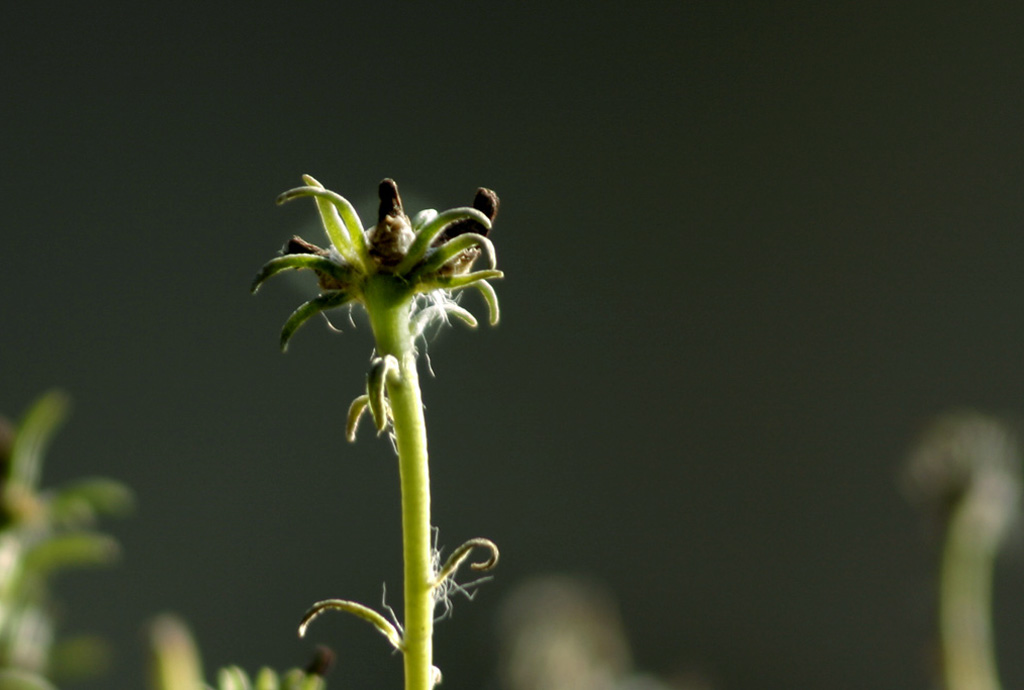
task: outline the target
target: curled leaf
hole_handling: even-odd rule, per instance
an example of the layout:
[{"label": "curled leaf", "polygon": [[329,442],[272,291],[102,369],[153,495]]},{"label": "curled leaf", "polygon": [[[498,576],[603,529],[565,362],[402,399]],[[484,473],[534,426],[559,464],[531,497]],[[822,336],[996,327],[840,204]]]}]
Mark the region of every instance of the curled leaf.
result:
[{"label": "curled leaf", "polygon": [[474,548],[484,548],[490,550],[490,557],[485,561],[471,563],[469,568],[479,571],[489,570],[496,566],[499,558],[498,548],[494,542],[485,538],[474,538],[465,542],[452,553],[438,572],[432,583],[432,587],[438,587],[448,578],[454,575],[460,566],[468,557]]}]

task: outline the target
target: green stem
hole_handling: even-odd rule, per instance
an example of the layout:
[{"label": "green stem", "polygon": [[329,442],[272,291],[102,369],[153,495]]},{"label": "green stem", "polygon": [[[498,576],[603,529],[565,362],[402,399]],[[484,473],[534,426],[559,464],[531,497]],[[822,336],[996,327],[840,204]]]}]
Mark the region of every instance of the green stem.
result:
[{"label": "green stem", "polygon": [[432,686],[432,641],[434,605],[431,588],[432,571],[429,475],[426,432],[412,332],[410,328],[413,294],[400,280],[386,274],[378,274],[370,279],[364,289],[364,299],[375,337],[378,356],[393,355],[399,363],[399,375],[386,383],[391,410],[394,434],[398,451],[401,489],[404,570],[404,653],[406,690],[430,690]]},{"label": "green stem", "polygon": [[967,495],[952,513],[943,555],[941,579],[941,629],[946,690],[1001,690],[997,673],[991,623],[991,607],[993,568],[998,541],[987,534],[992,531],[984,525],[986,505],[979,497]]}]

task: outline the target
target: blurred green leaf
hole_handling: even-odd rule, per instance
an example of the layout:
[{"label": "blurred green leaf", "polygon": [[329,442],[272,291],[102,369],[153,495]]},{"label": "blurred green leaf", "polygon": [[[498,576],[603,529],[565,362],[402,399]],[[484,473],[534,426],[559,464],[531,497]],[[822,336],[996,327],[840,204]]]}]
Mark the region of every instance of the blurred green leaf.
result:
[{"label": "blurred green leaf", "polygon": [[150,687],[154,690],[199,690],[205,687],[202,681],[201,661],[194,641],[186,625],[176,616],[166,614],[158,617],[149,626],[149,636],[151,653],[150,670]]},{"label": "blurred green leaf", "polygon": [[49,502],[50,513],[54,521],[70,525],[83,525],[90,524],[100,515],[123,516],[132,510],[134,503],[134,496],[131,490],[123,484],[114,480],[103,478],[89,478],[77,481],[56,491]]},{"label": "blurred green leaf", "polygon": [[43,456],[54,433],[65,418],[70,402],[69,398],[63,391],[55,390],[45,394],[33,404],[19,425],[11,452],[11,461],[9,471],[9,479],[12,484],[28,490],[35,490],[38,484]]},{"label": "blurred green leaf", "polygon": [[79,567],[101,565],[106,565],[116,560],[120,553],[120,548],[117,542],[111,537],[98,533],[83,531],[54,536],[39,543],[30,548],[25,555],[24,565],[26,572],[38,576],[47,576],[55,570],[67,567]]},{"label": "blurred green leaf", "polygon": [[248,678],[244,671],[239,666],[228,666],[220,670],[218,676],[218,682],[219,690],[251,690],[251,686]]},{"label": "blurred green leaf", "polygon": [[81,635],[60,640],[52,649],[50,665],[54,678],[63,681],[76,681],[100,676],[110,668],[113,652],[109,643],[100,637],[91,635]]},{"label": "blurred green leaf", "polygon": [[259,672],[255,681],[255,690],[280,690],[280,682],[277,673],[270,668],[264,667]]},{"label": "blurred green leaf", "polygon": [[56,690],[56,687],[44,678],[35,674],[29,672],[13,669],[0,670],[0,690]]}]

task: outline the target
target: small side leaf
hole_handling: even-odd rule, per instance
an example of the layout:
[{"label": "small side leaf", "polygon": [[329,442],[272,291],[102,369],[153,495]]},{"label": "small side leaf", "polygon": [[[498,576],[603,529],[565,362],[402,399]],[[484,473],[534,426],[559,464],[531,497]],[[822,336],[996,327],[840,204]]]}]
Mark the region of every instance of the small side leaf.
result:
[{"label": "small side leaf", "polygon": [[330,610],[338,610],[352,614],[374,625],[381,634],[385,636],[396,650],[405,651],[401,635],[391,623],[379,613],[361,604],[352,601],[336,599],[331,599],[318,602],[307,611],[300,622],[299,631],[299,636],[304,637],[309,625],[322,614]]},{"label": "small side leaf", "polygon": [[346,430],[346,439],[350,442],[356,441],[356,434],[358,423],[368,407],[369,396],[365,394],[355,398],[350,406],[347,417]]},{"label": "small side leaf", "polygon": [[396,358],[390,354],[384,357],[374,359],[367,377],[367,386],[368,404],[376,426],[378,433],[382,433],[387,424],[388,418],[386,396],[386,384],[388,376],[392,374],[397,374],[399,366]]}]

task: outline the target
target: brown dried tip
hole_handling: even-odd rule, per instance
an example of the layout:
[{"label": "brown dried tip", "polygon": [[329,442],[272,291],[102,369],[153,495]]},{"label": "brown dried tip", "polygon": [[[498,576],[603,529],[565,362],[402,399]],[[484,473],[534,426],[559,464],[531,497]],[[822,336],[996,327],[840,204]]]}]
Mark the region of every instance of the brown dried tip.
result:
[{"label": "brown dried tip", "polygon": [[335,660],[335,654],[330,648],[324,645],[318,645],[315,650],[313,658],[304,670],[308,674],[323,677],[329,672],[333,665]]},{"label": "brown dried tip", "polygon": [[284,255],[303,254],[324,255],[329,252],[313,244],[308,242],[297,236],[295,236],[289,240],[283,249]]},{"label": "brown dried tip", "polygon": [[[433,241],[435,246],[460,235],[468,233],[476,233],[486,237],[489,233],[489,229],[473,219],[465,219],[452,223]],[[497,215],[500,203],[497,194],[492,190],[485,188],[478,188],[472,206],[486,216],[492,223]]]},{"label": "brown dried tip", "polygon": [[15,426],[6,417],[0,416],[0,467],[6,469],[8,462],[9,462],[15,439]]},{"label": "brown dried tip", "polygon": [[391,178],[386,178],[380,182],[378,191],[380,202],[378,218],[378,224],[383,222],[387,216],[395,216],[403,214],[403,207],[399,194],[397,184]]},{"label": "brown dried tip", "polygon": [[485,188],[479,188],[476,193],[473,204],[474,208],[484,214],[489,220],[493,222],[497,215],[500,203],[497,194],[492,190]]}]

